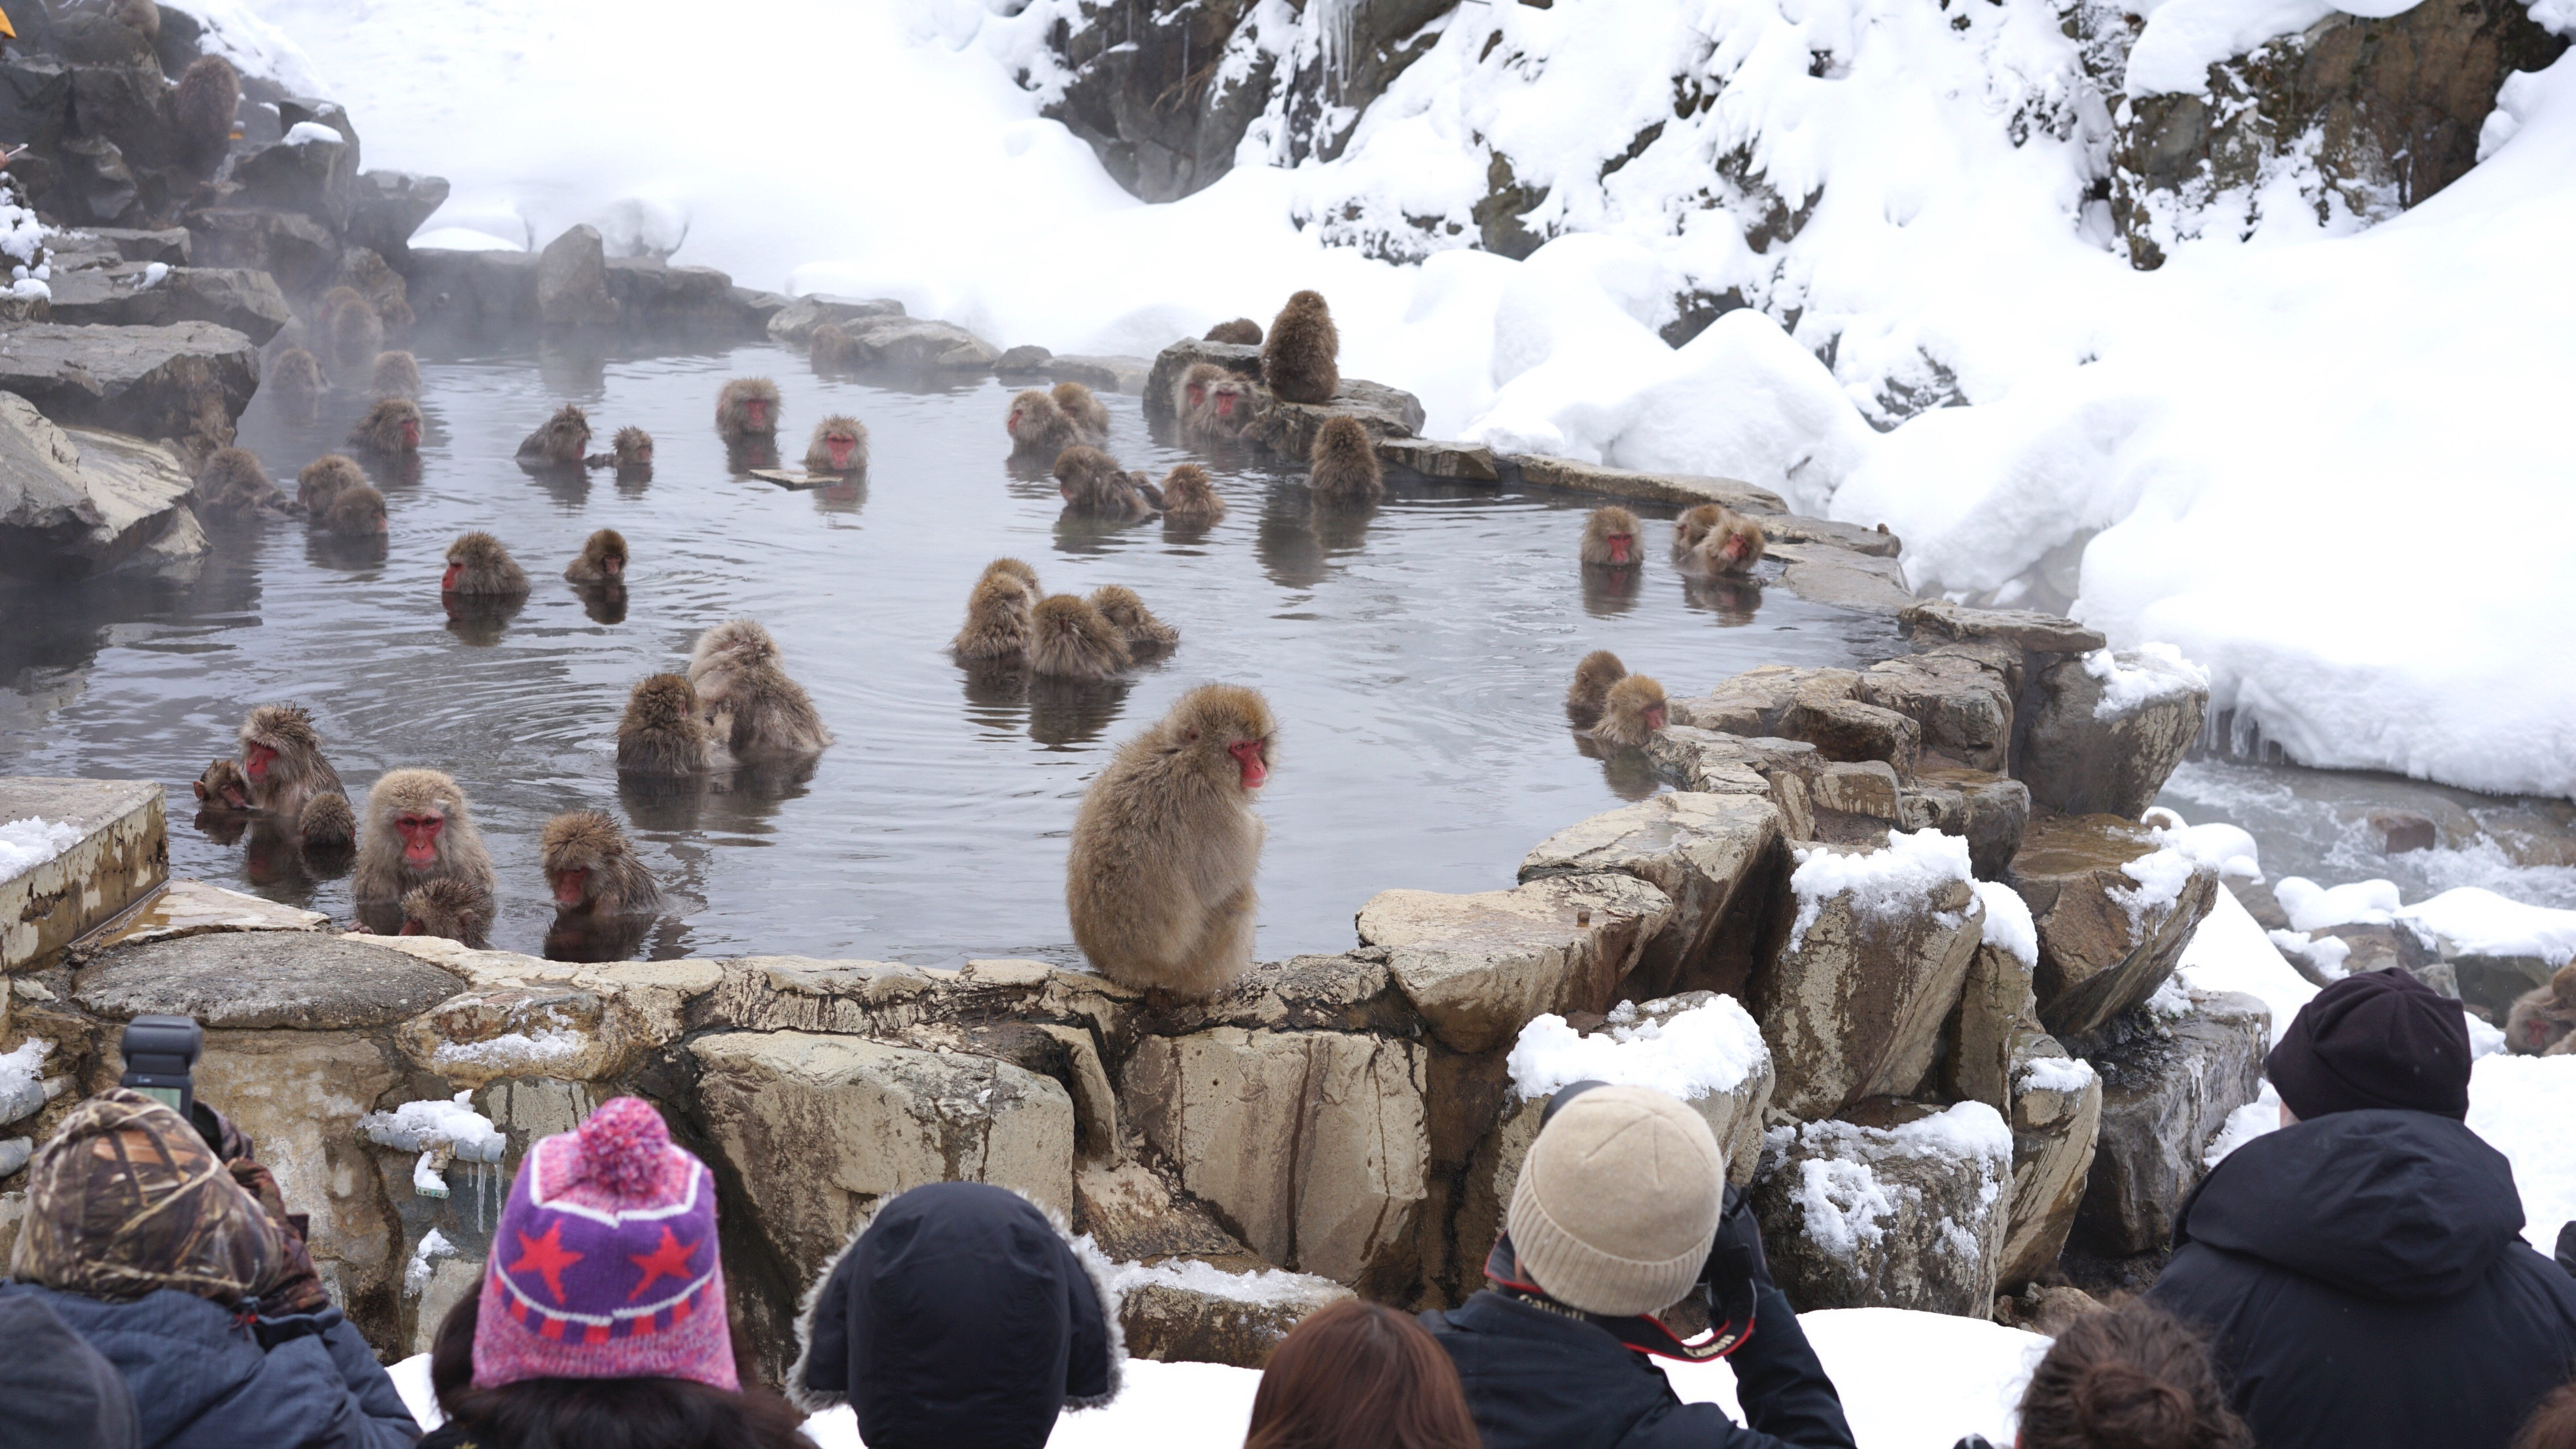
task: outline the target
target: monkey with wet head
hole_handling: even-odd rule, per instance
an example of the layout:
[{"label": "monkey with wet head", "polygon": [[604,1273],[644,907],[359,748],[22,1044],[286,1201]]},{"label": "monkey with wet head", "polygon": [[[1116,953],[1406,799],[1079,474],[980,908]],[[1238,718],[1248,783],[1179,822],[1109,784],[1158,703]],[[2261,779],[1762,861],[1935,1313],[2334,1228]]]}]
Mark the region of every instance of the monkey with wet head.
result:
[{"label": "monkey with wet head", "polygon": [[732,620],[710,628],[697,641],[687,672],[717,738],[738,757],[750,754],[792,754],[817,752],[833,742],[807,692],[784,672],[777,643],[764,627],[752,620]]},{"label": "monkey with wet head", "polygon": [[384,324],[372,304],[354,288],[338,285],[325,294],[322,303],[324,311],[323,332],[335,366],[351,369],[371,367],[376,356],[385,348]]},{"label": "monkey with wet head", "polygon": [[521,442],[516,453],[517,460],[524,465],[569,468],[582,466],[591,433],[585,410],[577,405],[566,404]]},{"label": "monkey with wet head", "polygon": [[415,357],[410,351],[381,351],[375,358],[372,376],[372,390],[377,396],[416,398],[422,393],[422,380]]},{"label": "monkey with wet head", "polygon": [[366,804],[366,822],[352,883],[353,899],[379,919],[396,914],[404,896],[435,880],[456,880],[490,898],[496,884],[490,859],[472,820],[464,793],[450,776],[434,770],[413,768],[390,771],[375,781]]},{"label": "monkey with wet head", "polygon": [[1164,515],[1167,523],[1188,526],[1205,526],[1221,521],[1226,511],[1226,503],[1215,490],[1205,469],[1195,464],[1179,464],[1168,472],[1161,486],[1164,499]]},{"label": "monkey with wet head", "polygon": [[270,704],[251,709],[238,730],[243,756],[241,774],[248,783],[249,803],[309,847],[346,846],[354,831],[341,780],[324,757],[309,711],[292,704]]},{"label": "monkey with wet head", "polygon": [[442,594],[520,598],[531,592],[528,578],[498,539],[487,532],[470,531],[458,536],[447,549],[440,587]]},{"label": "monkey with wet head", "polygon": [[988,570],[971,591],[965,621],[952,643],[952,650],[961,661],[1021,661],[1027,657],[1032,639],[1035,594],[1019,576],[997,567]]},{"label": "monkey with wet head", "polygon": [[1614,652],[1596,649],[1581,659],[1565,698],[1565,707],[1570,720],[1579,727],[1592,727],[1602,718],[1607,691],[1627,675],[1624,664]]},{"label": "monkey with wet head", "polygon": [[1140,483],[1140,476],[1121,469],[1115,461],[1097,448],[1079,444],[1058,455],[1053,470],[1068,512],[1088,516],[1131,520],[1146,517],[1160,505],[1159,489]]},{"label": "monkey with wet head", "polygon": [[1043,599],[1033,608],[1029,660],[1036,674],[1081,681],[1103,680],[1130,667],[1134,659],[1125,637],[1093,604],[1073,594],[1058,594]]},{"label": "monkey with wet head", "polygon": [[496,910],[490,891],[461,878],[443,877],[407,890],[400,902],[400,935],[446,938],[475,950],[489,949],[488,931]]},{"label": "monkey with wet head", "polygon": [[616,585],[622,583],[629,556],[626,540],[616,529],[604,528],[592,532],[578,556],[567,565],[563,573],[566,580],[578,586]]},{"label": "monkey with wet head", "polygon": [[654,443],[650,434],[642,428],[630,425],[619,429],[614,436],[610,452],[590,455],[583,460],[585,466],[593,468],[613,467],[621,479],[651,477]]},{"label": "monkey with wet head", "polygon": [[1261,355],[1262,381],[1272,395],[1284,401],[1312,404],[1328,404],[1338,390],[1338,334],[1325,299],[1313,290],[1295,292],[1270,327]]},{"label": "monkey with wet head", "polygon": [[1134,590],[1120,585],[1104,585],[1094,590],[1087,601],[1122,637],[1135,657],[1142,658],[1160,654],[1176,646],[1179,631],[1152,614]]},{"label": "monkey with wet head", "polygon": [[416,403],[407,398],[387,397],[377,399],[348,437],[350,443],[384,455],[401,456],[416,454],[420,448],[423,429],[422,413]]},{"label": "monkey with wet head", "polygon": [[275,486],[254,454],[234,446],[212,451],[195,479],[195,500],[201,511],[218,516],[249,517],[272,519],[289,517],[303,510]]},{"label": "monkey with wet head", "polygon": [[864,472],[868,466],[868,431],[863,424],[845,415],[833,414],[817,424],[804,461],[807,473],[848,475]]},{"label": "monkey with wet head", "polygon": [[731,447],[773,442],[779,426],[779,391],[771,379],[757,377],[731,379],[721,387],[716,405],[716,428],[721,438]]},{"label": "monkey with wet head", "polygon": [[1718,518],[1692,546],[1682,566],[1689,571],[1709,575],[1738,575],[1750,572],[1764,555],[1767,539],[1761,526],[1750,517],[1732,510],[1720,509]]},{"label": "monkey with wet head", "polygon": [[1625,507],[1610,505],[1594,510],[1588,518],[1579,548],[1579,557],[1584,566],[1626,568],[1638,565],[1642,558],[1639,542],[1639,525],[1636,515]]},{"label": "monkey with wet head", "polygon": [[652,913],[661,909],[662,892],[612,817],[594,809],[557,814],[546,822],[540,840],[541,861],[550,894],[560,916],[615,916]]},{"label": "monkey with wet head", "polygon": [[364,472],[354,460],[340,454],[326,454],[307,464],[299,473],[297,502],[317,525],[335,499],[343,493],[367,486]]},{"label": "monkey with wet head", "polygon": [[251,804],[249,782],[233,760],[215,759],[192,786],[196,798],[206,810],[247,813],[256,808]]},{"label": "monkey with wet head", "polygon": [[1075,938],[1097,970],[1121,984],[1193,998],[1211,997],[1229,987],[1252,963],[1257,906],[1254,879],[1266,830],[1253,804],[1271,769],[1274,729],[1271,713],[1258,691],[1214,683],[1184,694],[1163,720],[1122,746],[1085,793],[1075,824],[1068,866],[1067,907]]},{"label": "monkey with wet head", "polygon": [[2566,1043],[2576,1039],[2576,960],[2572,960],[2556,970],[2551,980],[2517,998],[2511,1005],[2505,1025],[2507,1051],[2522,1055],[2553,1055],[2576,1054]]},{"label": "monkey with wet head", "polygon": [[213,173],[229,149],[241,100],[239,72],[220,56],[203,56],[187,65],[170,97],[173,119],[189,160],[201,174]]},{"label": "monkey with wet head", "polygon": [[616,768],[623,774],[665,777],[688,775],[710,767],[714,742],[703,715],[696,690],[683,674],[665,673],[648,677],[634,685],[616,732]]},{"label": "monkey with wet head", "polygon": [[311,423],[329,386],[319,361],[311,352],[299,347],[288,347],[277,354],[270,362],[265,386],[283,417],[298,424]]},{"label": "monkey with wet head", "polygon": [[1073,427],[1078,441],[1095,445],[1106,443],[1109,431],[1109,415],[1107,409],[1083,383],[1067,380],[1056,383],[1049,395]]},{"label": "monkey with wet head", "polygon": [[1310,485],[1316,502],[1338,506],[1374,504],[1383,498],[1382,472],[1372,440],[1361,422],[1346,415],[1328,418],[1317,432],[1310,455]]},{"label": "monkey with wet head", "polygon": [[1006,419],[1006,429],[1013,442],[1013,457],[1035,460],[1053,460],[1082,441],[1075,423],[1048,392],[1030,388],[1013,397]]},{"label": "monkey with wet head", "polygon": [[1015,557],[1004,556],[996,558],[988,564],[979,579],[988,579],[997,574],[1007,574],[1018,580],[1028,591],[1033,601],[1044,596],[1036,570],[1025,561]]},{"label": "monkey with wet head", "polygon": [[370,486],[361,485],[342,490],[333,496],[326,507],[309,519],[321,532],[340,538],[384,538],[389,532],[389,519],[386,499],[382,493]]},{"label": "monkey with wet head", "polygon": [[1661,685],[1649,676],[1627,675],[1609,686],[1604,695],[1600,717],[1591,730],[1592,739],[1601,744],[1621,748],[1642,748],[1653,734],[1667,727],[1667,698]]},{"label": "monkey with wet head", "polygon": [[1260,345],[1264,337],[1263,329],[1250,318],[1238,318],[1212,326],[1204,336],[1205,341],[1237,345]]}]

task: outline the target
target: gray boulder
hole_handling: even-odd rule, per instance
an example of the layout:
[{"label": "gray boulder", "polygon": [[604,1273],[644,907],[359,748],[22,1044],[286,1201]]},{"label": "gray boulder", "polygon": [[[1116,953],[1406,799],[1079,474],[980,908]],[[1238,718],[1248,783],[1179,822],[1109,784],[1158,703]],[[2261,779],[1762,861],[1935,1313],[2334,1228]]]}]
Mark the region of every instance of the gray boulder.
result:
[{"label": "gray boulder", "polygon": [[1849,1117],[1775,1129],[1766,1135],[1765,1173],[1752,1194],[1774,1278],[1800,1309],[1891,1307],[1972,1317],[1987,1316],[1995,1296],[2011,1201],[2012,1136],[2000,1115],[1983,1103],[1961,1103],[1944,1110],[1913,1102],[1879,1098]]},{"label": "gray boulder", "polygon": [[244,334],[212,323],[192,321],[162,326],[72,326],[44,324],[13,328],[0,358],[0,390],[20,395],[55,422],[210,447],[230,444],[236,419],[258,385],[258,350]]},{"label": "gray boulder", "polygon": [[1163,349],[1156,357],[1143,388],[1143,411],[1148,423],[1166,423],[1175,419],[1175,387],[1191,367],[1202,361],[1218,365],[1240,377],[1258,384],[1261,375],[1259,346],[1211,342],[1187,338]]},{"label": "gray boulder", "polygon": [[801,347],[809,342],[813,328],[827,321],[847,328],[856,323],[905,318],[904,305],[891,299],[858,299],[826,294],[809,294],[793,299],[770,318],[765,328],[771,339],[786,345]]},{"label": "gray boulder", "polygon": [[1512,1042],[1525,1022],[1542,1013],[1607,1011],[1645,946],[1670,919],[1673,903],[1660,889],[1628,875],[1594,873],[1540,878],[1506,891],[1457,895],[1406,889],[1383,891],[1365,904],[1355,922],[1363,944],[1383,948],[1391,977],[1442,1044],[1459,1053],[1486,1053]]},{"label": "gray boulder", "polygon": [[2035,980],[2041,1023],[2060,1037],[2094,1032],[2144,1002],[2165,983],[2216,898],[2216,870],[2157,845],[2145,828],[2109,815],[2051,816],[2031,825],[2006,879],[2029,907],[2037,930],[2040,958]]},{"label": "gray boulder", "polygon": [[217,206],[190,210],[185,217],[195,262],[203,266],[237,268],[268,272],[281,289],[295,295],[311,295],[329,286],[339,264],[340,242],[320,221],[298,213],[239,206]]},{"label": "gray boulder", "polygon": [[2147,809],[2200,733],[2209,698],[2206,673],[2175,658],[2151,651],[2116,651],[2060,660],[2039,671],[2033,683],[2038,702],[2027,719],[2016,770],[2038,805],[2066,814],[2102,813],[2135,820]]},{"label": "gray boulder", "polygon": [[149,280],[150,263],[121,261],[107,266],[55,271],[50,320],[59,324],[158,326],[189,321],[209,322],[243,333],[254,345],[264,345],[293,318],[292,309],[272,278],[264,271],[236,268],[168,267],[157,281]]},{"label": "gray boulder", "polygon": [[208,542],[187,501],[193,485],[166,448],[93,430],[59,428],[24,398],[0,392],[0,565],[26,573],[85,572],[129,563],[191,557],[203,553]]},{"label": "gray boulder", "polygon": [[1408,392],[1378,383],[1345,377],[1331,400],[1323,404],[1294,403],[1273,397],[1265,398],[1244,436],[1261,450],[1302,461],[1310,455],[1316,437],[1327,420],[1341,415],[1357,419],[1373,439],[1409,438],[1418,435],[1428,417],[1418,399]]},{"label": "gray boulder", "polygon": [[536,284],[539,321],[549,330],[563,330],[616,326],[622,314],[618,301],[610,294],[603,238],[597,228],[584,224],[569,228],[539,253]]},{"label": "gray boulder", "polygon": [[2101,1123],[2096,1154],[2076,1223],[2077,1241],[2104,1256],[2124,1256],[2169,1246],[2175,1211],[2205,1171],[2204,1152],[2231,1112],[2257,1099],[2271,1027],[2269,1010],[2257,999],[2236,993],[2190,993],[2188,1012],[2170,1017],[2155,1013],[2124,1039],[2086,1054],[2101,1079]]},{"label": "gray boulder", "polygon": [[1752,948],[1767,904],[1752,883],[1766,878],[1780,850],[1780,814],[1765,798],[1675,791],[1588,819],[1542,842],[1522,861],[1518,877],[1523,883],[1547,877],[1614,871],[1649,883],[1669,897],[1673,910],[1661,928],[1645,943],[1624,990],[1630,996],[1658,997],[1685,990],[1734,986],[1750,972]]}]

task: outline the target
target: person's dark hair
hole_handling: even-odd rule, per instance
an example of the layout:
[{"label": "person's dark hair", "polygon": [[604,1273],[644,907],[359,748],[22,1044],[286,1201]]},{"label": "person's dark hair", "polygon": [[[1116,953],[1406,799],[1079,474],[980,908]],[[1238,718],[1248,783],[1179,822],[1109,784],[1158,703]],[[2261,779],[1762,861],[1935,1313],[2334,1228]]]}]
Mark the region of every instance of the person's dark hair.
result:
[{"label": "person's dark hair", "polygon": [[2060,1333],[2034,1372],[2020,1405],[2020,1449],[2252,1449],[2252,1435],[2228,1407],[2225,1394],[2202,1341],[2168,1315],[2144,1301],[2132,1300],[2076,1318]]},{"label": "person's dark hair", "polygon": [[2515,1441],[2514,1449],[2576,1449],[2576,1383],[2569,1383],[2545,1398]]},{"label": "person's dark hair", "polygon": [[754,1362],[738,1329],[734,1333],[734,1353],[744,1390],[737,1394],[690,1380],[659,1378],[526,1380],[487,1390],[472,1387],[472,1345],[479,1314],[479,1295],[467,1294],[442,1322],[431,1351],[431,1383],[442,1412],[484,1449],[790,1449],[813,1449],[799,1431],[804,1416],[775,1393],[758,1386]]},{"label": "person's dark hair", "polygon": [[1480,1441],[1453,1361],[1439,1343],[1410,1316],[1378,1304],[1346,1299],[1309,1315],[1271,1352],[1255,1395],[1245,1449],[1476,1449]]}]

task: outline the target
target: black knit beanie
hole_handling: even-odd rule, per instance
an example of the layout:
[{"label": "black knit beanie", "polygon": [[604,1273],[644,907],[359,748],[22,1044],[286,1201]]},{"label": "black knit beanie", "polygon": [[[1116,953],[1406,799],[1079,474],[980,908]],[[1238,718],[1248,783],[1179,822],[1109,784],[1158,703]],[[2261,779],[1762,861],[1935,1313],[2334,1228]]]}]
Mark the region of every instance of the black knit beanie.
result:
[{"label": "black knit beanie", "polygon": [[2401,969],[2358,973],[2327,986],[2301,1008],[2267,1059],[2266,1072],[2283,1102],[2302,1121],[2350,1109],[2406,1109],[2465,1119],[2472,1054],[2461,1004],[2440,995]]}]

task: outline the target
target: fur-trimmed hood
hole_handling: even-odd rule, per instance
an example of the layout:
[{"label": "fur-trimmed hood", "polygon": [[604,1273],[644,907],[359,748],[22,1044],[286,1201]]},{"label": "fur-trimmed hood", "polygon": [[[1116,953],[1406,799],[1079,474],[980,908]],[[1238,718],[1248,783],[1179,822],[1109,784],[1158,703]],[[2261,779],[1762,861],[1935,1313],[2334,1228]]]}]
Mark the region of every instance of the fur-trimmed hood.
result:
[{"label": "fur-trimmed hood", "polygon": [[889,1201],[855,1233],[805,1293],[797,1324],[798,1354],[785,1384],[790,1399],[809,1413],[850,1402],[871,1445],[884,1448],[1045,1445],[1059,1412],[1105,1406],[1121,1388],[1125,1353],[1111,1263],[1087,1237],[1076,1238],[1061,1216],[1008,1189],[980,1183],[948,1182],[917,1187]]}]

